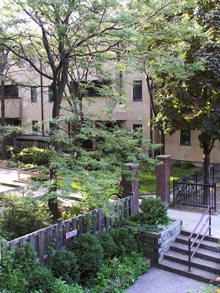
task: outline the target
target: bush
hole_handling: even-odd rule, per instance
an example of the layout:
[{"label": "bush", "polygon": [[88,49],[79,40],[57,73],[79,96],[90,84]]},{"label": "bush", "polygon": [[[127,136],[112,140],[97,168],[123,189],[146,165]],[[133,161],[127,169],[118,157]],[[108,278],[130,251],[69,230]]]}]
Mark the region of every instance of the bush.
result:
[{"label": "bush", "polygon": [[70,248],[75,253],[78,258],[78,260],[82,283],[88,284],[96,275],[99,269],[99,268],[103,261],[103,249],[101,245],[101,244],[96,236],[89,233],[84,233],[73,239]]},{"label": "bush", "polygon": [[85,293],[85,292],[78,284],[74,284],[70,285],[66,283],[66,282],[60,279],[56,279],[54,285],[52,292],[55,293]]},{"label": "bush", "polygon": [[51,271],[46,267],[38,264],[28,277],[26,281],[27,283],[25,287],[24,293],[29,293],[35,290],[39,290],[40,292],[47,293],[51,293],[54,285],[55,279]]},{"label": "bush", "polygon": [[0,217],[0,221],[1,235],[8,240],[14,239],[16,238],[43,228],[51,223],[50,215],[46,206],[41,204],[37,202],[34,202],[27,198],[23,197],[21,198],[11,199],[12,201],[5,207],[3,212]]},{"label": "bush", "polygon": [[41,149],[36,147],[32,147],[30,148],[26,148],[24,149],[19,153],[15,155],[15,160],[25,164],[33,164],[38,166],[43,165],[49,165],[50,156],[50,152],[49,150]]},{"label": "bush", "polygon": [[109,232],[103,232],[98,235],[98,238],[103,248],[104,258],[105,259],[111,259],[117,255],[118,253],[118,246],[115,241],[114,241],[111,233]]},{"label": "bush", "polygon": [[23,246],[19,248],[15,251],[10,251],[5,255],[1,257],[0,268],[1,266],[0,279],[0,290],[8,290],[12,293],[24,292],[25,283],[26,283],[25,279],[32,273],[36,266],[36,254],[31,247],[29,243],[28,243]]},{"label": "bush", "polygon": [[153,197],[149,197],[143,199],[140,206],[142,213],[139,213],[138,219],[143,223],[145,223],[149,225],[155,225],[153,226],[160,225],[167,225],[169,222],[169,218],[167,213],[167,209],[166,205],[162,202],[160,198]]},{"label": "bush", "polygon": [[57,251],[53,254],[49,254],[48,262],[48,266],[51,270],[56,278],[60,278],[66,282],[66,283],[71,284],[69,283],[79,282],[80,278],[80,272],[77,258],[75,254],[71,251],[64,249],[60,249],[62,250]]},{"label": "bush", "polygon": [[104,263],[97,274],[97,278],[94,283],[94,290],[91,292],[97,293],[101,292],[110,293],[120,293],[124,292],[124,289],[134,283],[137,278],[148,270],[148,266],[145,259],[142,255],[136,253],[132,253],[132,254],[119,257],[120,258],[115,258],[109,261]]},{"label": "bush", "polygon": [[138,247],[137,242],[133,234],[130,233],[127,228],[123,227],[117,227],[115,228],[114,228],[109,232],[113,240],[116,245],[117,249],[115,253],[115,256],[120,256],[124,254],[129,254],[135,251],[138,251]]}]

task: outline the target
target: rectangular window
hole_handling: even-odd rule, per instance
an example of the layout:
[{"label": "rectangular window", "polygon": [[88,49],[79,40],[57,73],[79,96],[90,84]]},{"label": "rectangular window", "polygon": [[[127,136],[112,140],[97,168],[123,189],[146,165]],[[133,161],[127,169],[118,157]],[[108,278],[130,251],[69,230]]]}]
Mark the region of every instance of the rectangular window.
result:
[{"label": "rectangular window", "polygon": [[142,81],[140,80],[135,80],[137,81],[133,81],[133,101],[142,101]]},{"label": "rectangular window", "polygon": [[38,133],[38,121],[36,120],[32,120],[32,133],[34,134]]},{"label": "rectangular window", "polygon": [[48,86],[48,102],[50,103],[54,101],[53,97],[52,86],[50,86],[52,85]]},{"label": "rectangular window", "polygon": [[16,85],[5,85],[5,98],[8,99],[12,99],[19,98],[18,95],[18,86]]},{"label": "rectangular window", "polygon": [[37,102],[37,91],[36,87],[32,87],[30,88],[31,92],[31,101],[32,103]]},{"label": "rectangular window", "polygon": [[191,131],[189,130],[181,130],[180,133],[180,145],[191,146]]}]

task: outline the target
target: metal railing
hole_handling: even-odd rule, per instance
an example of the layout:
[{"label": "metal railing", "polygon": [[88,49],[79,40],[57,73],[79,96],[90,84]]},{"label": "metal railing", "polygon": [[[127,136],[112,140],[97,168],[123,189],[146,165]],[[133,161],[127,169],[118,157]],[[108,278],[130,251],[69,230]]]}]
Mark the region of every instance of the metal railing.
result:
[{"label": "metal railing", "polygon": [[211,206],[209,205],[208,207],[202,215],[195,227],[193,231],[188,238],[188,270],[191,271],[191,266],[192,260],[194,256],[201,244],[204,239],[207,235],[211,236]]}]

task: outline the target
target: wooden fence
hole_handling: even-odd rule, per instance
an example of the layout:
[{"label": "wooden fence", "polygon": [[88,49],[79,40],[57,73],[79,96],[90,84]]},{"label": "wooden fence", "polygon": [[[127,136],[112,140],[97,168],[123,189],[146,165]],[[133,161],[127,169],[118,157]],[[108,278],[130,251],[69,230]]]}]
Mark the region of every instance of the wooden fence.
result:
[{"label": "wooden fence", "polygon": [[42,263],[47,259],[48,251],[51,244],[57,250],[63,248],[68,247],[72,237],[75,237],[81,233],[85,232],[92,229],[92,232],[96,235],[101,232],[110,230],[116,221],[119,221],[126,217],[130,217],[134,214],[135,210],[134,205],[133,195],[128,197],[121,199],[113,203],[109,206],[103,209],[96,209],[87,213],[58,223],[40,230],[34,232],[13,240],[9,241],[2,241],[1,245],[1,249],[0,253],[5,254],[8,250],[15,249],[23,245],[28,242],[30,243],[32,247],[37,253],[39,261]]}]

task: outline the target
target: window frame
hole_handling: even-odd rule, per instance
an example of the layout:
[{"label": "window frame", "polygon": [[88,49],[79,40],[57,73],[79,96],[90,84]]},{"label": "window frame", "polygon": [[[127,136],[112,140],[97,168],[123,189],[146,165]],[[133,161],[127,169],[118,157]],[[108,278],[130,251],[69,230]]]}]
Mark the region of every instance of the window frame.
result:
[{"label": "window frame", "polygon": [[37,103],[37,88],[36,87],[32,87],[30,88],[31,94],[31,102],[33,103]]},{"label": "window frame", "polygon": [[139,102],[143,100],[143,81],[141,80],[133,80],[133,101],[135,102]]},{"label": "window frame", "polygon": [[191,146],[192,144],[192,139],[191,130],[180,130],[180,145],[183,146]]}]

